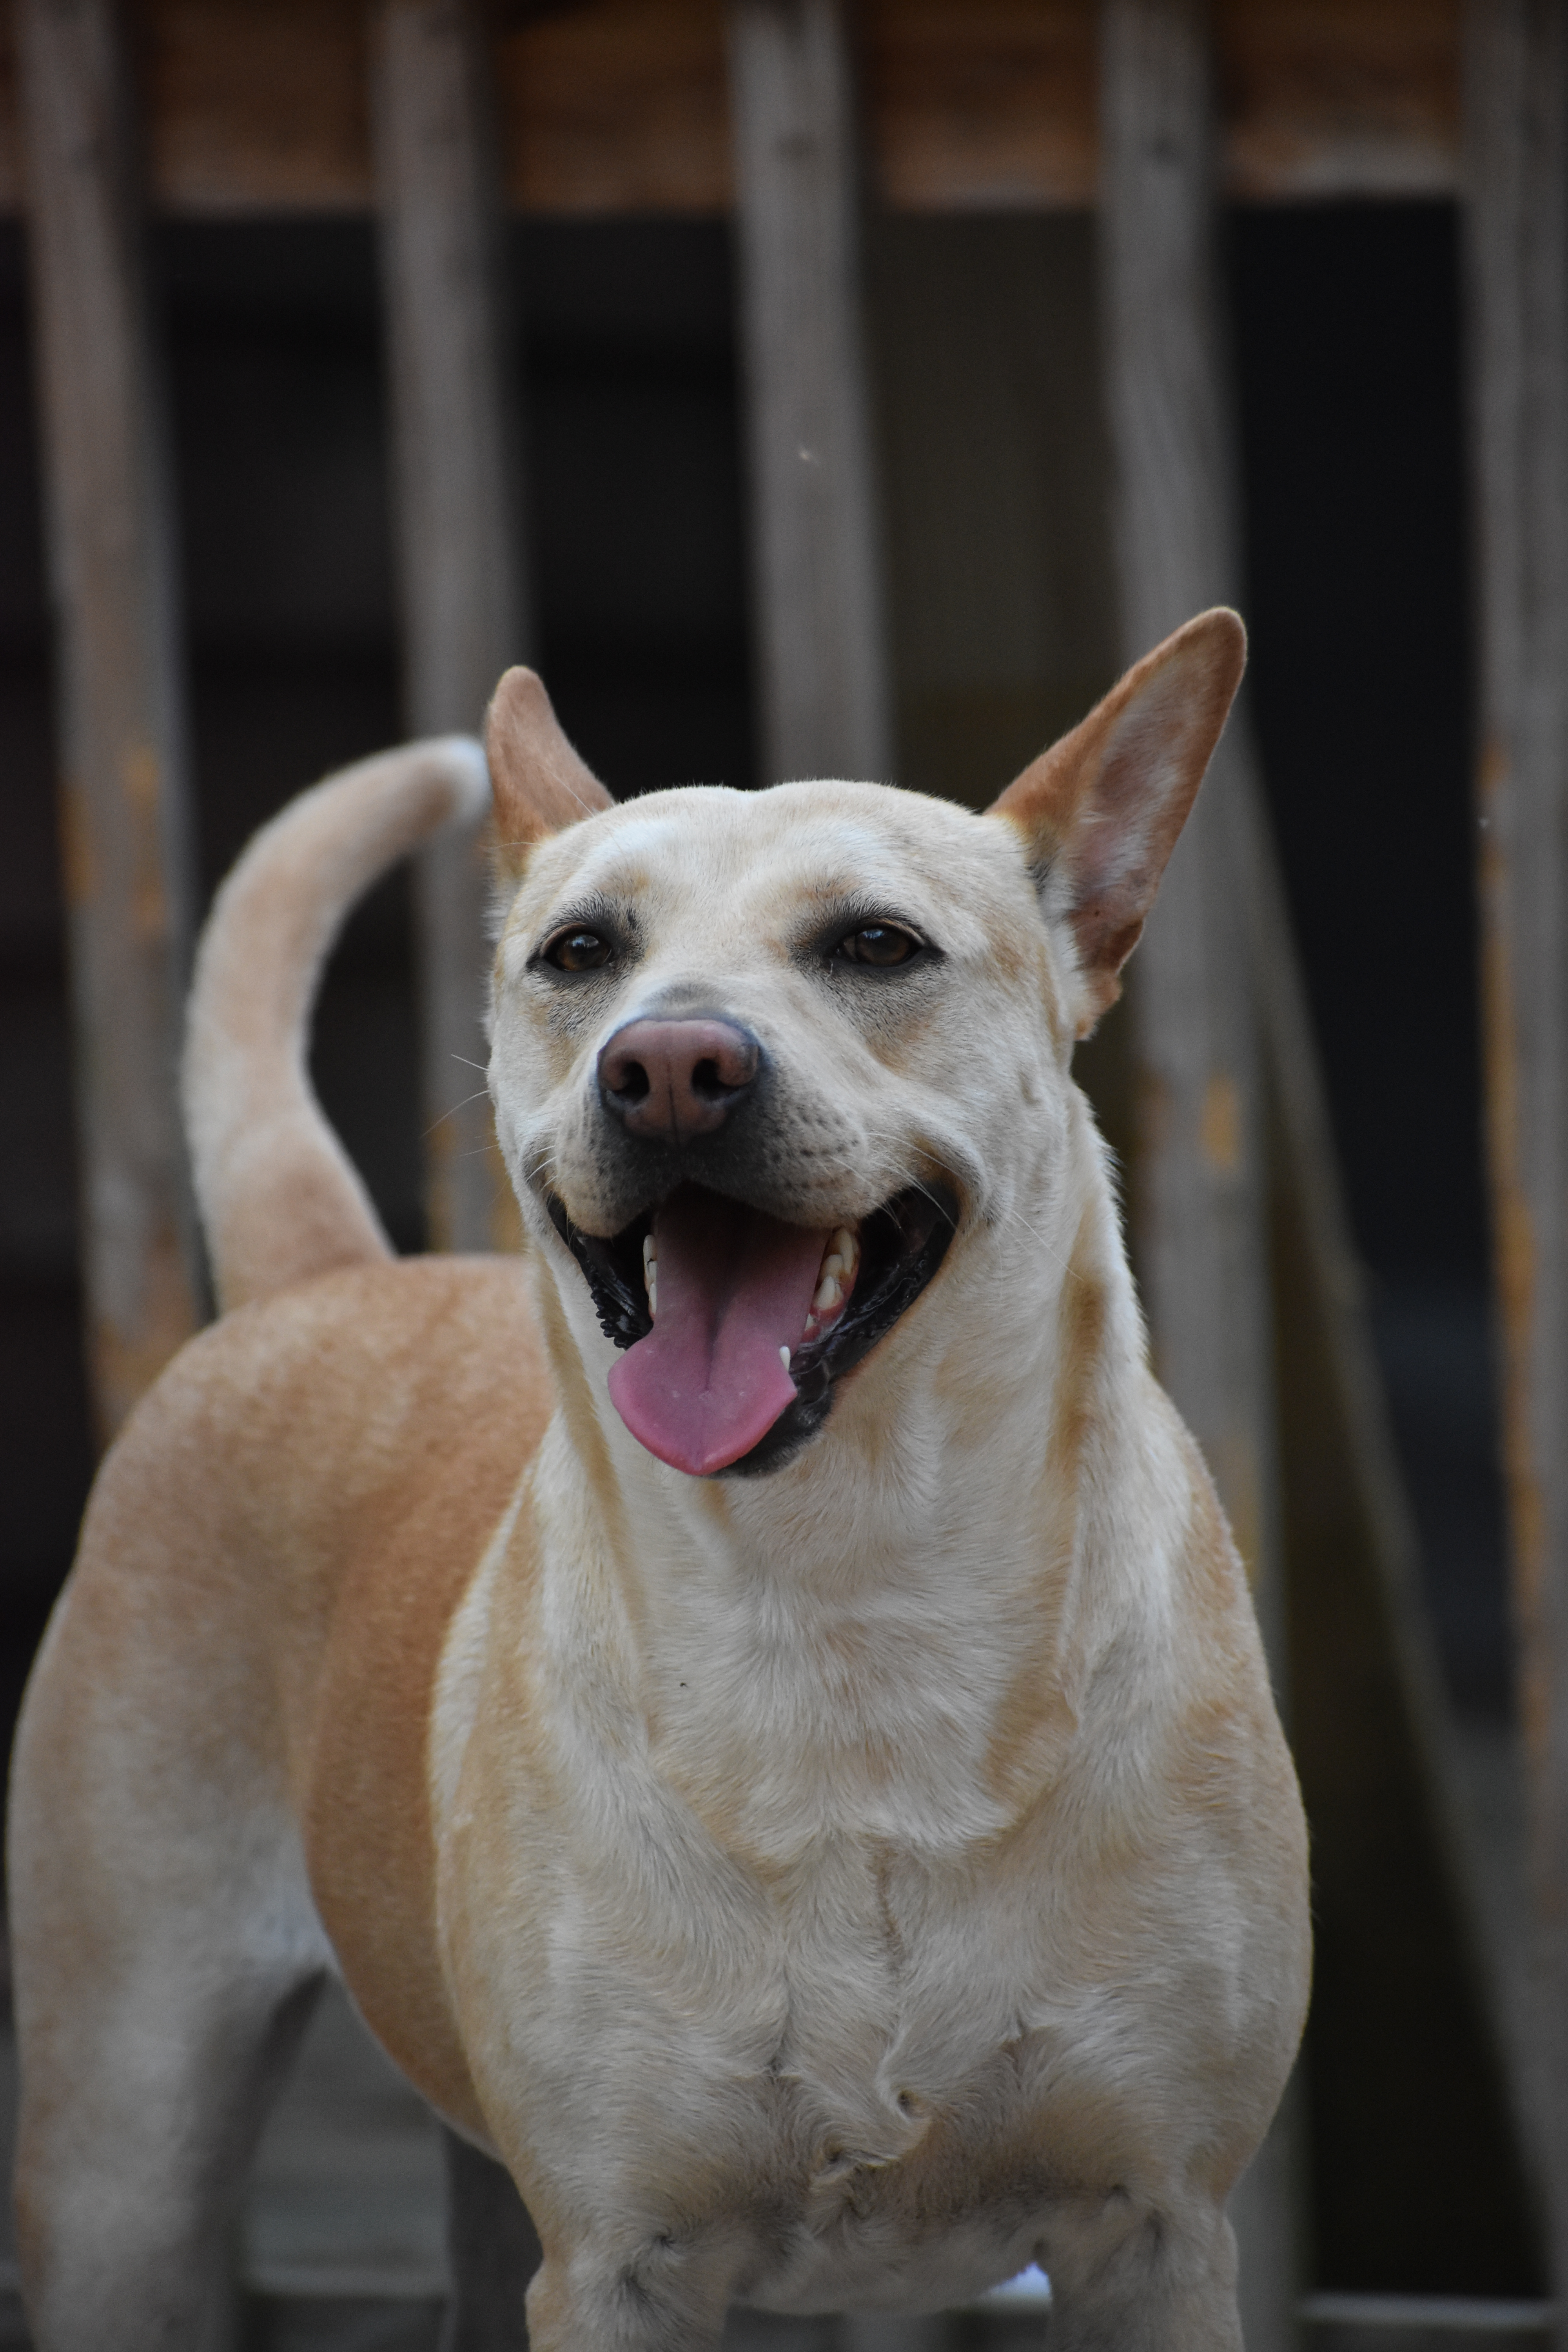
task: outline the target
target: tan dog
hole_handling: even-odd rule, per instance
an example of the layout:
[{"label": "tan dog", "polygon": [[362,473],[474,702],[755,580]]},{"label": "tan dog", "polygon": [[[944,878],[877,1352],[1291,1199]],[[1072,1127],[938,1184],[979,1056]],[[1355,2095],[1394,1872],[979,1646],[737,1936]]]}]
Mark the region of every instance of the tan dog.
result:
[{"label": "tan dog", "polygon": [[1241,1570],[1198,1454],[1151,1375],[1100,1145],[1068,1063],[1111,999],[1238,682],[1241,626],[1216,612],[1178,632],[983,816],[868,783],[676,791],[611,808],[524,671],[502,681],[489,734],[506,894],[496,966],[491,1092],[530,1238],[528,1261],[390,1260],[371,1209],[308,1092],[301,1045],[317,965],[342,909],[376,870],[483,792],[478,748],[454,741],[387,755],[305,795],[260,836],[224,890],[201,953],[186,1075],[198,1187],[226,1315],[168,1370],[107,1460],[24,1714],[11,1811],[13,1919],[24,2085],[19,2196],[26,2301],[42,2352],[152,2352],[193,2344],[261,2104],[310,1984],[337,1968],[380,2040],[441,2115],[511,2169],[544,2245],[527,2315],[537,2352],[699,2352],[735,2299],[779,2311],[939,2308],[1039,2261],[1054,2283],[1056,2352],[1239,2345],[1226,2198],[1268,2124],[1298,2042],[1309,1978],[1304,1827]]}]

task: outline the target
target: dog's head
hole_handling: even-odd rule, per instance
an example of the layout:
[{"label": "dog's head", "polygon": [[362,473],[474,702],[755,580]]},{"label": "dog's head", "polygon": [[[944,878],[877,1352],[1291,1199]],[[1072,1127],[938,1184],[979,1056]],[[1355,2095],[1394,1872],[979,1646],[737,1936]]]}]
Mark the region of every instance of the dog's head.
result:
[{"label": "dog's head", "polygon": [[1040,1205],[1065,1151],[1071,1049],[1110,1004],[1218,736],[1242,670],[1245,637],[1235,614],[1218,610],[1194,620],[1131,671],[1079,727],[1036,761],[984,815],[881,785],[816,781],[751,794],[711,787],[666,792],[616,807],[565,741],[537,677],[510,671],[494,698],[488,739],[505,904],[496,965],[491,1082],[501,1143],[528,1221],[569,1286],[620,1351],[608,1381],[620,1417],[650,1451],[690,1475],[774,1467],[823,1423],[837,1381],[902,1321],[938,1273],[952,1240]]}]

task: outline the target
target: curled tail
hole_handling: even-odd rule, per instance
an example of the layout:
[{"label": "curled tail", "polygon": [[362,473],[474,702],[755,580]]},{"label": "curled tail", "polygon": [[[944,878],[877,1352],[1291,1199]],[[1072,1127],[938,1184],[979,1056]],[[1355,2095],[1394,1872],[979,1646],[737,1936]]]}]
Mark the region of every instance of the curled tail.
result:
[{"label": "curled tail", "polygon": [[226,1310],[332,1267],[390,1257],[392,1250],[363,1183],[331,1129],[311,1089],[307,1065],[309,1022],[322,964],[347,911],[384,869],[449,822],[477,818],[489,805],[489,791],[483,750],[469,737],[453,736],[408,746],[365,760],[297,797],[254,838],[219,891],[200,944],[187,1018],[182,1086],[195,1190],[221,1307]]}]

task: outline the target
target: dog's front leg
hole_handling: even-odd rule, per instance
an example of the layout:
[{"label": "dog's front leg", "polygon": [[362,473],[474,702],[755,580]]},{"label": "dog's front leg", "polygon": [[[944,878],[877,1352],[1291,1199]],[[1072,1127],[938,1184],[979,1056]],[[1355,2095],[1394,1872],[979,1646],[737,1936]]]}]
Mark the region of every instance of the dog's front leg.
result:
[{"label": "dog's front leg", "polygon": [[1115,2191],[1096,2210],[1072,2215],[1053,2230],[1044,2250],[1052,2287],[1051,2352],[1244,2352],[1237,2295],[1237,2253],[1234,2234],[1222,2209],[1204,2204],[1180,2211],[1135,2206],[1123,2191]]}]

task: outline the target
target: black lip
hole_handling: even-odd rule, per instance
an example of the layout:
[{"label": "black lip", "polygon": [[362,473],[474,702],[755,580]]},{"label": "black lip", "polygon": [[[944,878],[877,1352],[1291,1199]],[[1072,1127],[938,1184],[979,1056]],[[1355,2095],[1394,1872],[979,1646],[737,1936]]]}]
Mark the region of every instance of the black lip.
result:
[{"label": "black lip", "polygon": [[[797,1394],[754,1447],[714,1475],[761,1475],[782,1466],[824,1425],[831,1411],[837,1382],[877,1346],[932,1279],[942,1264],[958,1223],[958,1197],[950,1186],[937,1182],[906,1188],[859,1223],[860,1268],[850,1301],[843,1315],[818,1339],[796,1351],[789,1368]],[[548,1193],[545,1203],[552,1222],[585,1276],[601,1327],[616,1346],[627,1349],[652,1329],[642,1276],[642,1242],[652,1225],[652,1206],[608,1240],[585,1234],[574,1226],[558,1197]]]}]

